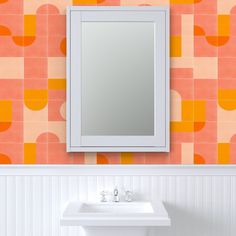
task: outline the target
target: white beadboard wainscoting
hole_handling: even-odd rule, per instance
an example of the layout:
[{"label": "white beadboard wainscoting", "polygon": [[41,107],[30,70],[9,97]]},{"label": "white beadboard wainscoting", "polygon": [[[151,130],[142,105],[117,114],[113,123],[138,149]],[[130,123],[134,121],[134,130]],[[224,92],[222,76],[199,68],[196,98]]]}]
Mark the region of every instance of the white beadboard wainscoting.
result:
[{"label": "white beadboard wainscoting", "polygon": [[82,201],[99,200],[99,191],[104,190],[112,190],[116,185],[121,193],[125,190],[132,190],[135,194],[135,200],[150,200],[155,202],[158,198],[163,201],[172,221],[172,227],[153,228],[150,233],[151,236],[236,236],[236,165],[220,166],[148,165],[135,165],[131,166],[121,165],[90,166],[86,165],[43,165],[28,166],[8,165],[1,165],[0,170],[0,236],[83,236],[83,232],[77,227],[60,227],[60,211],[68,200],[77,199]]}]

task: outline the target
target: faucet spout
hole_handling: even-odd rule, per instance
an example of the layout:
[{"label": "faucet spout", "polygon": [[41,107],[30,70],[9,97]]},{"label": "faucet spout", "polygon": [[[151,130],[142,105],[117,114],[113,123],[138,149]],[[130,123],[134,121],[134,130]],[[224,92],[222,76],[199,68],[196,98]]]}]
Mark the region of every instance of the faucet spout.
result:
[{"label": "faucet spout", "polygon": [[113,192],[114,196],[113,194],[113,201],[115,202],[119,202],[119,193],[117,188],[115,188]]}]

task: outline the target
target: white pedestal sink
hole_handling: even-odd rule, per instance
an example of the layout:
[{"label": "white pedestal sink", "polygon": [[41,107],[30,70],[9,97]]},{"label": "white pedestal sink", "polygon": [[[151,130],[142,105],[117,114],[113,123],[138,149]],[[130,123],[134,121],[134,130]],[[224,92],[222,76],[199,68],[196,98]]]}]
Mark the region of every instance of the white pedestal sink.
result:
[{"label": "white pedestal sink", "polygon": [[144,236],[148,235],[148,227],[166,226],[170,226],[171,221],[170,220],[162,202],[154,204],[150,202],[123,202],[115,203],[111,202],[101,203],[85,202],[73,201],[68,203],[65,209],[62,213],[61,220],[61,226],[79,226],[83,227],[86,236]]}]

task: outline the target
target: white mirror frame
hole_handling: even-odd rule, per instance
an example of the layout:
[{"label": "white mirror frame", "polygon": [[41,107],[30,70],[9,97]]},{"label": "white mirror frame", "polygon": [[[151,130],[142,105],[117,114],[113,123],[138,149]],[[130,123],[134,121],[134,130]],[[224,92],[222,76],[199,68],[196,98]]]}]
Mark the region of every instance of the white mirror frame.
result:
[{"label": "white mirror frame", "polygon": [[[169,7],[89,7],[73,6],[67,8],[67,151],[70,152],[169,152],[169,119],[170,115],[169,108],[169,98],[170,94],[169,89]],[[81,23],[89,21],[115,22],[124,21],[129,21],[133,22],[138,21],[154,23],[155,39],[154,66],[155,70],[154,75],[154,101],[154,122],[154,136],[82,136],[81,131],[81,71],[78,69],[81,68]]]}]

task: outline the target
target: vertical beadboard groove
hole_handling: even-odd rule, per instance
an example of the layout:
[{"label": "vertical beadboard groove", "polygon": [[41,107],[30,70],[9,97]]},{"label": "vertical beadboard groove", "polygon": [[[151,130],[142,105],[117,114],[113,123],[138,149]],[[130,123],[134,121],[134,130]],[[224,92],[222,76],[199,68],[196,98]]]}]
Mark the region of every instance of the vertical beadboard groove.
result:
[{"label": "vertical beadboard groove", "polygon": [[[68,178],[64,176],[60,176],[59,179],[60,177],[60,186],[61,184],[60,194],[61,198],[59,199],[61,200],[60,204],[60,208],[62,209],[66,206],[65,205],[69,198],[68,195],[69,190],[68,187]],[[68,227],[61,227],[61,232],[62,236],[65,236],[69,234],[69,230]],[[77,188],[78,184],[78,178],[76,178],[76,182],[75,185],[77,192],[78,190]]]},{"label": "vertical beadboard groove", "polygon": [[6,186],[7,186],[6,182],[6,178],[5,176],[1,176],[0,179],[0,235],[7,235],[6,230],[6,224],[7,226],[6,217],[7,212],[6,203]]},{"label": "vertical beadboard groove", "polygon": [[229,235],[233,236],[235,234],[236,230],[236,223],[235,225],[236,217],[236,199],[235,201],[236,197],[236,177],[234,176],[235,177],[231,177],[231,225],[230,229],[231,229],[230,233],[232,233]]},{"label": "vertical beadboard groove", "polygon": [[[25,211],[24,212],[25,204],[24,200],[25,198],[25,178],[21,176],[16,176],[15,180],[16,184],[16,193],[15,197],[16,205],[16,213],[15,211],[16,219],[16,235],[18,236],[25,235],[24,227]],[[1,233],[0,235],[2,235]]]},{"label": "vertical beadboard groove", "polygon": [[[15,198],[16,192],[16,188],[15,177],[11,176],[8,176],[7,179],[7,192],[6,190],[7,198],[7,205],[6,203],[7,211],[7,231],[6,235],[9,236],[15,236],[16,234],[16,216],[14,212],[15,212],[16,205]],[[9,212],[8,210],[9,208]]]},{"label": "vertical beadboard groove", "polygon": [[172,225],[170,228],[152,229],[150,236],[158,235],[169,236],[234,236],[236,231],[236,176],[173,176],[169,175],[157,176],[152,175],[140,176],[136,175],[100,176],[93,175],[89,176],[70,175],[72,176],[0,176],[0,236],[83,236],[82,230],[78,227],[61,227],[59,223],[61,207],[64,207],[68,200],[79,199],[82,201],[92,201],[100,198],[99,193],[103,190],[112,191],[116,185],[119,188],[122,200],[124,197],[123,192],[126,190],[133,190],[135,199],[156,201],[160,199],[164,202],[172,220]]}]

